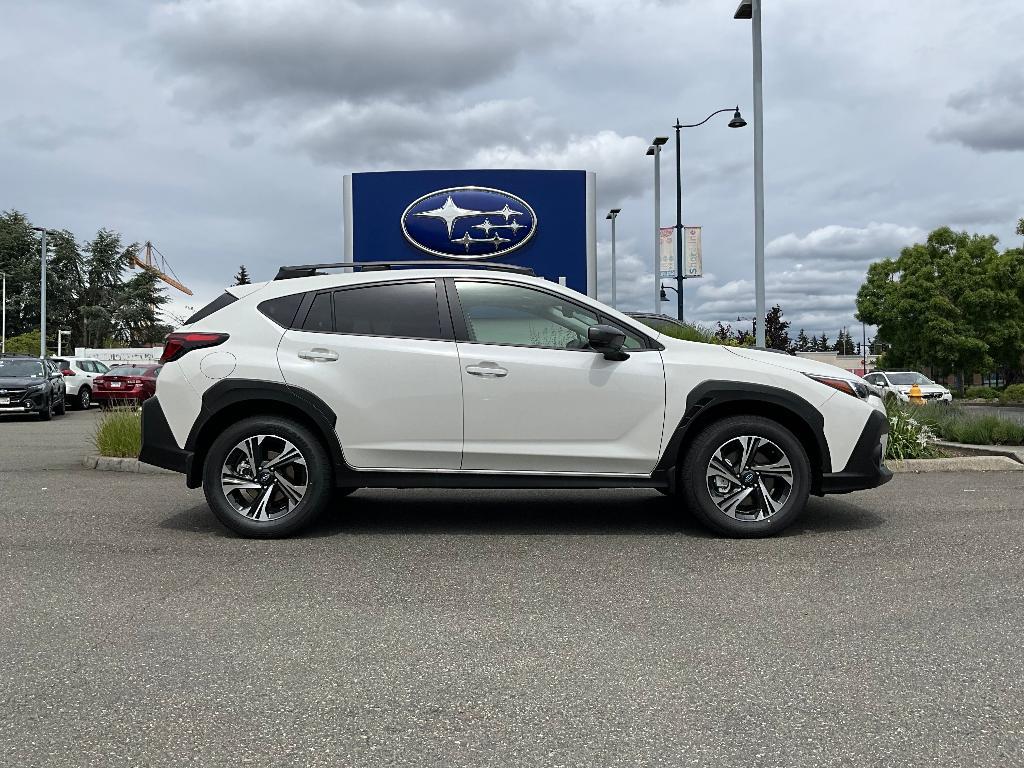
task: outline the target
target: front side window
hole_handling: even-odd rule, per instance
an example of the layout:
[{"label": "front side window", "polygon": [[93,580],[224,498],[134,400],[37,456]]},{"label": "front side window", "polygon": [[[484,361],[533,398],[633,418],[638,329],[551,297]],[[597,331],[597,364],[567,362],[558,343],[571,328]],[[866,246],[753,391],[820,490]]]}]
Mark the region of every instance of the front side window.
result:
[{"label": "front side window", "polygon": [[597,315],[568,300],[552,294],[514,285],[471,281],[455,281],[470,340],[477,343],[518,345],[560,349],[582,349],[588,346],[587,332],[590,327],[600,322]]}]

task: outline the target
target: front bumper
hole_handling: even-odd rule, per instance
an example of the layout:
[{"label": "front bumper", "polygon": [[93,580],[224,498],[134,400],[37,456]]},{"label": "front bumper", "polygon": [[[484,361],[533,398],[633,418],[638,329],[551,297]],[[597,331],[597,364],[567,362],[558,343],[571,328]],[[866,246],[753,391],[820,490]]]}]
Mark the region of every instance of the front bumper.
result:
[{"label": "front bumper", "polygon": [[141,449],[138,459],[145,463],[188,475],[192,464],[193,452],[179,448],[174,438],[157,397],[153,396],[143,403],[141,411]]},{"label": "front bumper", "polygon": [[884,464],[885,447],[889,429],[888,420],[885,414],[876,410],[871,413],[864,427],[845,468],[840,472],[824,473],[821,482],[821,493],[826,494],[838,494],[877,487],[886,483],[892,479],[892,472]]},{"label": "front bumper", "polygon": [[39,390],[31,393],[19,393],[9,396],[0,396],[0,413],[17,413],[40,412],[44,411],[46,407],[47,398],[45,390]]}]

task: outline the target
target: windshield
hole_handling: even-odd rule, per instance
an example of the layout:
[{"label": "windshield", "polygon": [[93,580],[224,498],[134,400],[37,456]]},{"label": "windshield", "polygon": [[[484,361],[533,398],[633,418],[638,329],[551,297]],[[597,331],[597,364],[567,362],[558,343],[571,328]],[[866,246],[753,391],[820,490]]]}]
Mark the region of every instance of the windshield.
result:
[{"label": "windshield", "polygon": [[887,374],[889,380],[892,384],[897,386],[918,384],[919,385],[930,385],[935,383],[920,373],[914,372],[908,373],[891,373]]},{"label": "windshield", "polygon": [[44,372],[42,363],[30,360],[4,360],[0,359],[0,377],[11,378],[44,378]]}]

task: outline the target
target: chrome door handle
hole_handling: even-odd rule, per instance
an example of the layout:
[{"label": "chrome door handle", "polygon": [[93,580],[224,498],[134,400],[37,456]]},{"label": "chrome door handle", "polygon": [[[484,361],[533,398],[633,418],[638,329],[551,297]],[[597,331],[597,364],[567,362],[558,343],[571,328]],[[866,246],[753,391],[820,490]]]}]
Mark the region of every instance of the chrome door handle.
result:
[{"label": "chrome door handle", "polygon": [[329,362],[338,360],[338,354],[334,351],[322,348],[315,348],[307,350],[298,351],[298,357],[305,360],[317,362]]},{"label": "chrome door handle", "polygon": [[465,369],[468,374],[482,377],[491,378],[496,378],[505,377],[508,373],[507,369],[495,366],[469,366]]}]

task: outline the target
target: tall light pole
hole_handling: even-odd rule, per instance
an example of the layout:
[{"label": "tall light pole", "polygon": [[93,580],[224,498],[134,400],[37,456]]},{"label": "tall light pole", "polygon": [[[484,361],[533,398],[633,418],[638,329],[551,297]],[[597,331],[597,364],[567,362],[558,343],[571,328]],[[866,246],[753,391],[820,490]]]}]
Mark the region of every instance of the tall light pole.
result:
[{"label": "tall light pole", "polygon": [[756,343],[758,347],[765,347],[765,291],[764,268],[764,189],[763,166],[763,121],[761,0],[742,0],[735,13],[734,19],[752,19],[754,126],[754,176],[755,198],[755,290],[756,314],[760,321],[757,326]]},{"label": "tall light pole", "polygon": [[654,278],[654,312],[659,314],[660,310],[661,285],[660,274],[660,158],[662,147],[668,142],[668,137],[658,136],[653,141],[646,154],[654,157],[654,254],[653,258]]},{"label": "tall light pole", "polygon": [[6,352],[6,272],[0,274],[2,277],[2,330],[0,330],[0,355]]},{"label": "tall light pole", "polygon": [[617,286],[616,275],[616,221],[617,215],[621,212],[621,208],[615,208],[610,210],[605,219],[611,220],[611,306],[615,309],[617,301],[616,284]]},{"label": "tall light pole", "polygon": [[40,284],[41,293],[40,302],[40,358],[46,358],[46,258],[47,254],[46,247],[46,237],[47,229],[39,227],[33,227],[32,229],[41,233],[41,261]]},{"label": "tall light pole", "polygon": [[741,116],[737,104],[735,111],[731,108],[720,109],[710,114],[702,121],[692,124],[681,124],[678,117],[674,126],[675,132],[676,190],[676,223],[675,227],[676,243],[677,317],[681,322],[685,322],[684,305],[684,281],[687,277],[684,272],[683,255],[682,193],[681,180],[681,129],[699,127],[716,115],[726,112],[734,111],[734,115],[727,126],[731,128],[738,128],[747,125],[746,121]]}]

